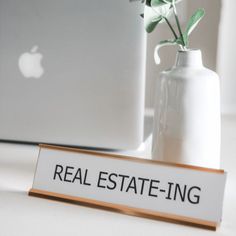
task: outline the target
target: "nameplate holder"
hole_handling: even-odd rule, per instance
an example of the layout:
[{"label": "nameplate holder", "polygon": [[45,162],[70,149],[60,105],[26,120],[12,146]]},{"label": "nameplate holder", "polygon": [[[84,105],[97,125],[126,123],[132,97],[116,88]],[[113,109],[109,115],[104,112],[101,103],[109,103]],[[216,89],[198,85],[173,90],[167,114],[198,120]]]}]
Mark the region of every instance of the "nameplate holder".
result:
[{"label": "nameplate holder", "polygon": [[178,164],[171,164],[138,158],[78,149],[47,145],[40,145],[38,160],[32,189],[29,191],[29,195],[81,204],[94,207],[121,212],[126,214],[190,225],[215,230],[220,223],[222,218],[223,201],[226,178],[226,174],[223,170],[219,170]]}]

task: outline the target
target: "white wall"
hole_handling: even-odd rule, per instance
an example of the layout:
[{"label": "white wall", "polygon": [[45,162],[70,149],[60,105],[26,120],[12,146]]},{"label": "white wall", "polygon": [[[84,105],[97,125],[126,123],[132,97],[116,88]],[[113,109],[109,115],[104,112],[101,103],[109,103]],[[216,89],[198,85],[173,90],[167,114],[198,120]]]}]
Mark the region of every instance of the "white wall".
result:
[{"label": "white wall", "polygon": [[[185,4],[186,11],[184,13],[183,18],[189,19],[190,17],[197,8],[204,8],[206,12],[206,16],[192,34],[190,44],[191,48],[199,48],[203,51],[203,56],[204,64],[211,69],[216,70],[216,60],[218,37],[218,32],[220,16],[221,6],[221,0],[184,0],[179,4]],[[162,61],[161,65],[157,66],[154,62],[153,57],[153,52],[156,45],[160,40],[172,38],[172,34],[170,32],[168,27],[164,23],[156,29],[154,33],[148,35],[148,42],[147,65],[147,71],[146,94],[146,107],[153,107],[155,87],[155,81],[158,76],[159,72],[165,69],[169,68],[174,64],[176,51],[179,48],[172,47],[168,47],[161,49],[160,53]],[[182,23],[184,27],[186,24],[186,21]],[[182,17],[180,14],[180,18]],[[227,0],[232,1],[234,0]]]},{"label": "white wall", "polygon": [[236,66],[236,45],[235,47],[236,39],[236,28],[235,24],[236,6],[236,1],[232,0],[224,0],[222,10],[222,18],[220,26],[219,41],[219,45],[218,63],[218,71],[220,75],[221,79],[222,108],[222,113],[232,113],[236,114],[236,80],[235,76]]}]

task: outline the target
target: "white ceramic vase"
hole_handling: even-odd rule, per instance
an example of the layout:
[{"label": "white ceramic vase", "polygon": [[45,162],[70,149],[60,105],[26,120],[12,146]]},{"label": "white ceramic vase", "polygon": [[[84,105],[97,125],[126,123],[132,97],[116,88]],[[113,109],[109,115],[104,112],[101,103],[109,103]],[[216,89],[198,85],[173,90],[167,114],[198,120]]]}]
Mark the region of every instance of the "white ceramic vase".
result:
[{"label": "white ceramic vase", "polygon": [[218,74],[204,67],[202,61],[202,55],[200,50],[191,50],[187,51],[178,51],[175,65],[172,69],[162,72],[157,82],[157,87],[154,123],[154,129],[152,151],[152,155],[153,159],[168,162],[177,163],[212,168],[220,168],[221,123],[220,112],[220,86]]}]

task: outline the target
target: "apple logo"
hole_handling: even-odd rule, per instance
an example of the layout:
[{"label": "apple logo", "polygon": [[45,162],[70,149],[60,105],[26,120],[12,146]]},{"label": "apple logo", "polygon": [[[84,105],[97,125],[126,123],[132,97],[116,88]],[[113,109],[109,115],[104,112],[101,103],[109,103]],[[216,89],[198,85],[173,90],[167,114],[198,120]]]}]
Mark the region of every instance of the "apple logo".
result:
[{"label": "apple logo", "polygon": [[38,79],[42,77],[44,73],[44,70],[41,63],[42,61],[43,55],[39,53],[38,52],[38,46],[34,46],[31,50],[30,52],[23,53],[20,57],[18,63],[19,69],[22,74],[25,78],[33,78]]}]

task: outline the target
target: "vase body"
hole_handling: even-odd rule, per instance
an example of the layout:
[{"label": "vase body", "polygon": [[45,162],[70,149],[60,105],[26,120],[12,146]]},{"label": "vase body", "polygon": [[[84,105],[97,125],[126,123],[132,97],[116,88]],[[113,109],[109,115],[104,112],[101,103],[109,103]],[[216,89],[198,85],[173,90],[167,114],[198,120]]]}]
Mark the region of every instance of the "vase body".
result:
[{"label": "vase body", "polygon": [[220,168],[221,123],[220,112],[220,86],[218,74],[204,67],[202,63],[202,56],[200,50],[192,50],[188,51],[179,51],[177,55],[176,64],[172,69],[162,72],[156,84],[156,92],[154,126],[152,152],[152,158],[160,161],[184,164],[212,168]]}]

